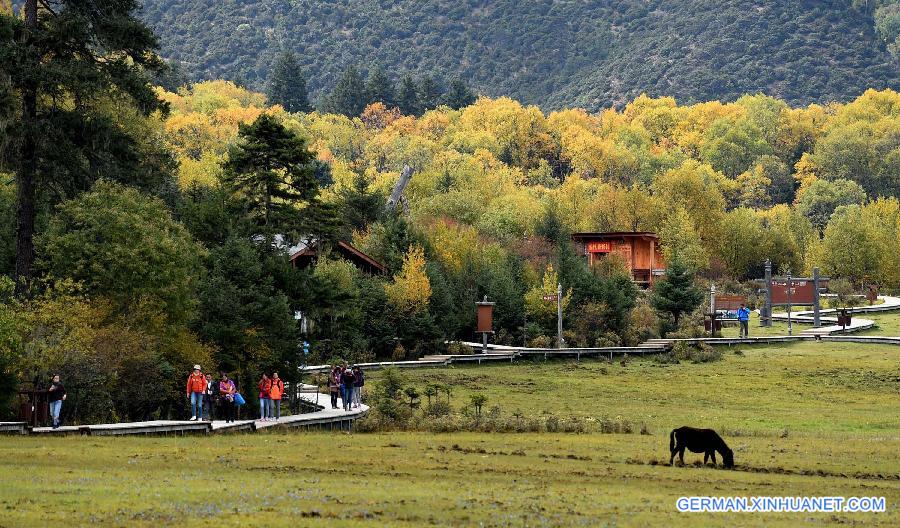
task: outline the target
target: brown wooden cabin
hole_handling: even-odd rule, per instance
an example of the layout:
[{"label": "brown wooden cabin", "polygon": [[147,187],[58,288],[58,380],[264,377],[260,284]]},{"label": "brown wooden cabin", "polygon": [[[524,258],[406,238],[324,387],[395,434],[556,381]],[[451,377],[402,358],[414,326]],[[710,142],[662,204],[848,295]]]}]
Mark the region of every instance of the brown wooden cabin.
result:
[{"label": "brown wooden cabin", "polygon": [[647,232],[607,232],[605,233],[573,233],[572,239],[579,254],[585,257],[591,266],[596,262],[611,254],[616,254],[622,257],[630,271],[634,282],[643,287],[651,287],[656,279],[664,274],[665,265],[660,249],[659,238],[655,233]]},{"label": "brown wooden cabin", "polygon": [[[347,242],[339,241],[332,246],[332,251],[341,257],[352,263],[365,274],[372,275],[381,275],[387,273],[387,268],[382,264],[353,246]],[[304,268],[313,265],[317,260],[319,253],[318,243],[314,242],[301,243],[294,247],[290,255],[290,261],[293,267]]]}]

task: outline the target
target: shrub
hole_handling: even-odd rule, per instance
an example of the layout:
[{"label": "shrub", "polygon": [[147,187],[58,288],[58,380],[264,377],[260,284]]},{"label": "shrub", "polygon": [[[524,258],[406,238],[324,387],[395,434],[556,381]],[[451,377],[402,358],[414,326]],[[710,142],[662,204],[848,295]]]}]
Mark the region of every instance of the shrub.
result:
[{"label": "shrub", "polygon": [[652,356],[653,361],[659,364],[678,364],[679,362],[678,358],[676,357],[674,353],[670,351],[665,353],[659,354]]},{"label": "shrub", "polygon": [[405,361],[407,358],[407,353],[405,348],[401,343],[397,343],[397,344],[392,353],[391,357],[392,361]]},{"label": "shrub", "polygon": [[529,346],[535,348],[549,348],[553,346],[553,339],[545,335],[539,335],[531,340],[529,343]]},{"label": "shrub", "polygon": [[430,417],[439,417],[446,416],[450,414],[452,409],[451,410],[450,404],[445,401],[437,400],[432,403],[426,406],[424,410],[425,416]]},{"label": "shrub", "polygon": [[447,353],[451,355],[470,355],[474,353],[472,347],[465,345],[459,342],[450,342],[447,347]]},{"label": "shrub", "polygon": [[560,422],[559,418],[553,415],[548,415],[545,420],[545,425],[547,432],[558,432],[560,429]]},{"label": "shrub", "polygon": [[720,360],[723,357],[720,351],[705,343],[691,344],[684,342],[677,342],[673,347],[671,354],[678,360],[689,360],[695,363],[703,363]]}]

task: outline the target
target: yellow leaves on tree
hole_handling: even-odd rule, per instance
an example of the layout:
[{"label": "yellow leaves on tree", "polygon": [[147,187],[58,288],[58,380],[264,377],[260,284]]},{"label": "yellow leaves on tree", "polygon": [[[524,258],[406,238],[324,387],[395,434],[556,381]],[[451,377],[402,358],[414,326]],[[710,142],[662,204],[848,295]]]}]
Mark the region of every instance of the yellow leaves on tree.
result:
[{"label": "yellow leaves on tree", "polygon": [[393,281],[385,286],[385,290],[389,303],[401,312],[416,313],[426,309],[432,293],[430,282],[425,270],[426,262],[423,249],[418,246],[410,246],[403,260],[401,271],[395,276]]},{"label": "yellow leaves on tree", "polygon": [[[559,282],[559,277],[552,264],[548,264],[543,277],[541,284],[531,288],[524,296],[526,310],[530,317],[538,321],[546,322],[551,320],[555,320],[557,313],[557,304],[555,298]],[[571,288],[563,295],[562,302],[562,308],[564,312],[571,301],[572,292]]]}]

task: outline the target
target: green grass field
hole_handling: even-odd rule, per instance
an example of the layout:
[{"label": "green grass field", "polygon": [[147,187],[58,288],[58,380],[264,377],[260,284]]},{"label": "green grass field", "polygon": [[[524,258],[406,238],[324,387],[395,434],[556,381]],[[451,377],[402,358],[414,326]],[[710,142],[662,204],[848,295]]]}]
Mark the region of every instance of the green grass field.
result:
[{"label": "green grass field", "polygon": [[[425,525],[538,526],[791,526],[813,522],[894,526],[900,524],[900,378],[897,347],[803,342],[792,346],[742,348],[742,356],[728,351],[720,363],[659,365],[647,360],[607,363],[602,361],[526,363],[405,371],[410,383],[451,383],[453,407],[464,405],[473,393],[482,393],[505,414],[579,416],[586,420],[606,415],[647,423],[651,434],[477,433],[433,434],[422,432],[356,434],[290,433],[173,438],[84,438],[0,437],[0,526],[68,525],[128,526],[421,526]],[[886,513],[768,514],[679,514],[674,506],[677,497],[694,495],[729,496],[885,496]],[[736,471],[692,466],[703,457],[687,453],[688,467],[668,467],[668,430],[683,424],[718,428],[735,451]]]}]

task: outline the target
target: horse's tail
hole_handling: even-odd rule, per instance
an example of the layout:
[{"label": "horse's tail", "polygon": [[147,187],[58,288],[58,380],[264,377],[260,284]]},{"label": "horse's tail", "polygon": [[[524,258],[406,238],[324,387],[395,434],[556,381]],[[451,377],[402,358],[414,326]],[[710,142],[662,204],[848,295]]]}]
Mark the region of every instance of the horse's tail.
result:
[{"label": "horse's tail", "polygon": [[675,449],[675,437],[676,431],[677,430],[673,429],[670,434],[670,451],[674,451]]}]

